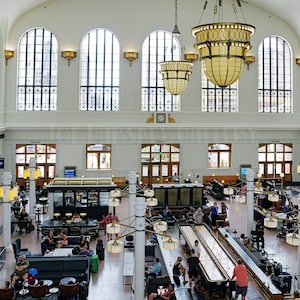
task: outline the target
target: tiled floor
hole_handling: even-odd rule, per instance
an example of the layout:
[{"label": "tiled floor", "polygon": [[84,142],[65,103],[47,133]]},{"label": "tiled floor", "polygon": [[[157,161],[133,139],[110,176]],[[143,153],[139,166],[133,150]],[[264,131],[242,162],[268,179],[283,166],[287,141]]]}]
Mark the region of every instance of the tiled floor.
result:
[{"label": "tiled floor", "polygon": [[[132,294],[130,285],[123,285],[123,279],[122,275],[123,267],[123,254],[112,254],[105,251],[105,261],[100,261],[99,272],[92,274],[91,278],[89,299],[96,299],[107,300],[120,299],[124,300],[134,299],[134,295]],[[281,241],[276,238],[276,232],[271,230],[265,229],[265,235],[266,245],[274,250],[285,266],[288,267],[287,271],[292,274],[297,274],[298,270],[298,254],[297,247],[287,245],[284,241]],[[229,205],[228,214],[230,221],[229,231],[237,231],[237,235],[246,231],[246,204],[237,203],[234,200],[225,202]],[[23,234],[13,233],[12,238],[22,237],[22,246],[30,249],[32,253],[36,253],[40,252],[40,241],[41,237],[36,230],[29,234]],[[14,266],[13,252],[11,250],[7,255],[5,266],[0,273],[0,279],[2,283],[9,278],[12,273]],[[256,300],[263,299],[263,298],[251,279],[247,300]],[[123,199],[120,207],[117,208],[117,214],[121,220],[127,218],[129,209],[127,199]],[[171,253],[171,256],[175,259],[178,254],[183,255],[181,248]],[[185,289],[183,288],[181,294],[182,299],[189,299]],[[106,237],[100,232],[100,236],[103,240],[105,246],[107,242]],[[92,240],[91,247],[94,250],[96,242]],[[173,230],[173,234],[177,235],[176,226]],[[295,285],[295,281],[293,281],[293,289]]]}]

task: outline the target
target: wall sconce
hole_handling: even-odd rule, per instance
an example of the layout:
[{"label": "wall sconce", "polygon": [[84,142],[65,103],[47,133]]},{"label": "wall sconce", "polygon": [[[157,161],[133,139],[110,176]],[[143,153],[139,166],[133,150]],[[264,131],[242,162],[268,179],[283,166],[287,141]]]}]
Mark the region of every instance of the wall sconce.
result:
[{"label": "wall sconce", "polygon": [[300,58],[296,58],[296,64],[299,65],[300,65]]},{"label": "wall sconce", "polygon": [[138,58],[138,52],[130,51],[126,52],[123,53],[125,59],[129,60],[130,64],[130,68],[132,65],[132,61]]},{"label": "wall sconce", "polygon": [[247,70],[249,70],[249,65],[255,62],[255,56],[249,56],[251,55],[245,57],[245,63],[247,66]]},{"label": "wall sconce", "polygon": [[74,59],[74,57],[75,59],[77,55],[76,51],[68,50],[67,51],[63,51],[61,52],[61,56],[67,60],[68,60],[68,67],[70,64],[70,60]]},{"label": "wall sconce", "polygon": [[199,55],[195,53],[185,53],[184,56],[184,60],[189,62],[192,63],[195,61],[197,61],[199,59]]},{"label": "wall sconce", "polygon": [[7,65],[7,61],[14,56],[14,51],[12,50],[4,50],[5,57],[6,61],[6,65]]}]

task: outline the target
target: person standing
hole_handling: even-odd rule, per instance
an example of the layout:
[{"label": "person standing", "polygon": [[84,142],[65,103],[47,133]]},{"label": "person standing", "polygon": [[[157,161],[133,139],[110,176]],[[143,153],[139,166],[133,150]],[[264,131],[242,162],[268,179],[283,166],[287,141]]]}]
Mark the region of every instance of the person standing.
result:
[{"label": "person standing", "polygon": [[179,256],[173,266],[173,277],[174,281],[178,287],[180,284],[180,276],[184,277],[183,278],[183,284],[185,285],[187,283],[186,278],[186,270],[184,266],[182,264],[182,257]]},{"label": "person standing", "polygon": [[259,219],[257,222],[255,229],[257,236],[256,242],[257,244],[257,250],[260,250],[260,242],[261,244],[262,250],[264,247],[264,227],[261,220]]},{"label": "person standing", "polygon": [[238,298],[241,293],[242,297],[242,300],[245,300],[246,298],[247,291],[248,285],[248,276],[246,266],[243,264],[241,259],[238,259],[238,264],[234,267],[233,274],[231,278],[232,281],[235,277],[236,278],[235,289],[236,290],[235,297],[232,299],[238,299]]},{"label": "person standing", "polygon": [[191,255],[192,256],[188,257],[187,262],[189,269],[188,267],[189,281],[189,293],[191,293],[192,283],[194,280],[194,285],[196,289],[198,280],[199,272],[199,262],[200,264],[199,258],[195,256],[195,250],[193,249],[191,249]]},{"label": "person standing", "polygon": [[202,224],[203,222],[203,218],[204,214],[201,208],[202,207],[198,207],[196,211],[193,216],[195,224],[196,225]]},{"label": "person standing", "polygon": [[194,248],[195,254],[195,256],[199,258],[200,260],[201,249],[199,245],[199,241],[197,240],[195,240],[193,250]]},{"label": "person standing", "polygon": [[211,219],[212,229],[216,229],[216,225],[217,225],[216,223],[218,215],[218,209],[217,202],[214,202],[212,206],[211,207],[211,213],[210,211]]}]

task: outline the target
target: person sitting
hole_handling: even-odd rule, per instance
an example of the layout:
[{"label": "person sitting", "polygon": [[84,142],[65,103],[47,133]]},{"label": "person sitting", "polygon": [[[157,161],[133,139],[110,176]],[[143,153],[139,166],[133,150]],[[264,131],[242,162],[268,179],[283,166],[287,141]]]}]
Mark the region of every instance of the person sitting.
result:
[{"label": "person sitting", "polygon": [[24,255],[20,255],[22,256],[19,256],[16,263],[15,270],[14,274],[12,278],[12,285],[13,287],[18,279],[22,279],[23,281],[28,279],[29,262],[26,260],[26,256]]},{"label": "person sitting", "polygon": [[24,228],[27,232],[28,231],[28,227],[29,215],[26,211],[24,207],[23,206],[18,216],[18,225],[20,230],[20,234]]},{"label": "person sitting", "polygon": [[13,202],[12,207],[12,209],[11,207],[13,213],[14,213],[15,218],[18,218],[21,210],[21,203],[19,198],[15,198],[17,199]]},{"label": "person sitting", "polygon": [[166,207],[163,211],[163,217],[168,220],[173,220],[177,221],[171,210],[167,205]]},{"label": "person sitting", "polygon": [[183,276],[183,283],[184,285],[189,281],[186,281],[186,270],[184,266],[182,264],[182,258],[183,257],[179,256],[173,266],[173,276],[174,282],[178,285],[180,285],[180,276]]},{"label": "person sitting", "polygon": [[81,216],[77,213],[75,213],[72,217],[71,221],[74,223],[78,223],[82,222],[82,220]]},{"label": "person sitting", "polygon": [[68,244],[68,236],[65,234],[64,233],[62,230],[56,237],[57,241],[57,243],[56,243],[58,248],[60,248],[64,246],[67,246]]},{"label": "person sitting", "polygon": [[146,276],[151,276],[155,277],[161,274],[161,264],[159,258],[158,259],[157,257],[153,259],[153,265],[150,265],[146,264],[145,267],[145,272]]},{"label": "person sitting", "polygon": [[174,297],[175,293],[175,285],[172,283],[170,283],[167,290],[163,291],[162,289],[160,294],[156,293],[152,293],[150,294],[148,299],[150,300],[157,299],[171,300]]},{"label": "person sitting", "polygon": [[84,245],[83,248],[81,248],[78,254],[78,255],[87,256],[91,256],[92,254],[92,252],[88,249],[87,245]]},{"label": "person sitting", "polygon": [[293,296],[292,300],[299,300],[300,298],[300,294],[298,290],[294,290],[293,295]]},{"label": "person sitting", "polygon": [[88,249],[89,249],[89,242],[87,238],[88,237],[86,237],[82,235],[80,236],[79,245],[78,245],[81,249],[85,247]]},{"label": "person sitting", "polygon": [[42,252],[43,256],[47,251],[53,251],[56,247],[56,240],[55,242],[53,231],[50,230],[48,234],[49,235],[44,236],[41,243],[42,248]]}]

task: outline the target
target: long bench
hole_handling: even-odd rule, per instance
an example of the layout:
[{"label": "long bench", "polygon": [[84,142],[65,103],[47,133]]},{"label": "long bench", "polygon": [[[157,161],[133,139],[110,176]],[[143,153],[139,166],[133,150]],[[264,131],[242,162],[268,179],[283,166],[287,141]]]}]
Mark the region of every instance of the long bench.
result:
[{"label": "long bench", "polygon": [[34,268],[38,270],[37,279],[52,280],[54,284],[58,284],[63,277],[74,277],[78,282],[85,281],[89,282],[90,274],[90,257],[86,256],[69,256],[65,257],[57,256],[30,256],[26,258],[28,259],[30,266],[30,268]]},{"label": "long bench", "polygon": [[223,228],[218,229],[219,234],[228,244],[243,261],[247,267],[251,274],[263,293],[266,299],[275,300],[282,300],[283,296],[280,290],[271,282],[269,278],[256,264],[247,254],[244,250],[234,238]]},{"label": "long bench", "polygon": [[134,252],[129,250],[124,252],[123,269],[123,283],[124,285],[133,283],[134,267]]}]

